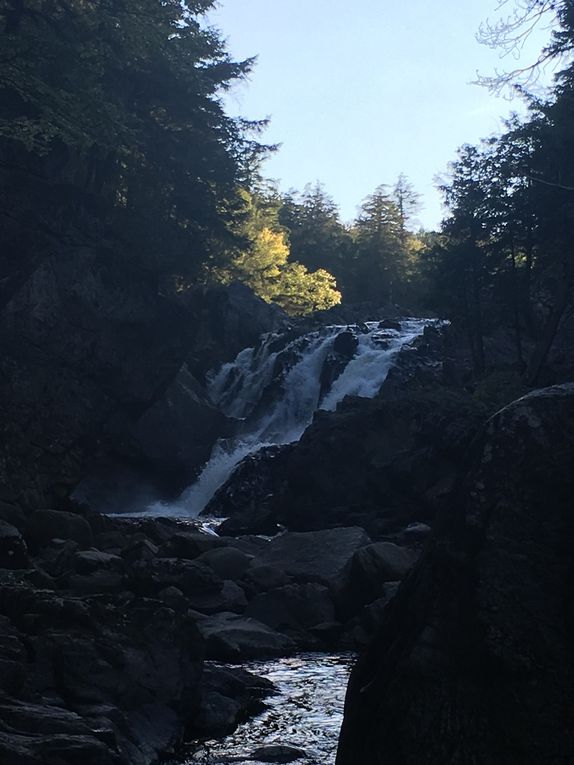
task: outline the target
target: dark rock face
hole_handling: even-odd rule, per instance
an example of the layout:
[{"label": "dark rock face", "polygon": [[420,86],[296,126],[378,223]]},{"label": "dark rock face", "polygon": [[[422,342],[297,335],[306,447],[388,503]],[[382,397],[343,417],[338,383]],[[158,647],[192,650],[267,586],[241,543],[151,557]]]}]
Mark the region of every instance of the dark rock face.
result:
[{"label": "dark rock face", "polygon": [[354,524],[363,527],[374,536],[396,532],[414,522],[432,519],[444,497],[450,493],[465,450],[485,418],[484,410],[467,395],[458,391],[444,388],[435,391],[429,390],[415,391],[396,399],[347,399],[335,413],[319,413],[314,422],[306,431],[295,449],[287,453],[282,465],[282,483],[273,500],[273,509],[279,521],[292,530],[307,530]]},{"label": "dark rock face", "polygon": [[158,498],[172,499],[195,479],[199,470],[207,460],[217,439],[230,436],[237,424],[218,410],[210,399],[205,386],[206,373],[223,362],[232,360],[242,348],[256,345],[260,335],[286,324],[286,317],[280,309],[268,305],[243,285],[235,284],[227,288],[195,289],[184,295],[178,307],[182,312],[181,320],[186,340],[179,367],[161,393],[109,448],[101,458],[94,460],[77,496],[100,512],[138,509]]},{"label": "dark rock face", "polygon": [[0,394],[3,404],[0,425],[0,499],[34,507],[51,506],[63,498],[80,479],[87,460],[108,440],[118,439],[159,395],[179,371],[190,341],[183,310],[159,295],[157,288],[143,272],[137,280],[133,268],[122,269],[122,259],[111,251],[75,247],[45,259],[8,301],[0,315]]},{"label": "dark rock face", "polygon": [[371,399],[347,397],[335,412],[318,411],[298,443],[262,451],[243,461],[228,481],[216,494],[207,509],[210,514],[227,516],[221,531],[227,534],[274,533],[279,525],[293,531],[308,531],[340,526],[360,525],[374,538],[399,537],[408,526],[429,523],[443,504],[448,501],[457,476],[463,466],[466,450],[492,410],[461,386],[456,364],[450,362],[452,350],[446,332],[429,326],[414,347],[402,350],[378,397]]},{"label": "dark rock face", "polygon": [[356,551],[368,544],[371,541],[363,529],[356,527],[331,529],[306,533],[289,533],[276,537],[253,561],[254,566],[269,566],[280,569],[299,579],[314,581],[335,588],[342,578],[344,569]]},{"label": "dark rock face", "polygon": [[213,288],[208,290],[195,290],[189,294],[190,307],[193,323],[196,328],[190,352],[187,359],[188,368],[197,380],[204,382],[206,372],[224,362],[231,361],[242,350],[256,345],[262,333],[285,327],[289,323],[286,314],[276,306],[270,305],[258,297],[247,287],[236,282],[228,287]]},{"label": "dark rock face", "polygon": [[574,484],[574,384],[535,391],[493,415],[475,448],[475,458],[461,489],[458,502],[440,517],[434,536],[418,564],[385,611],[378,636],[363,656],[351,677],[337,765],[401,765],[424,762],[430,765],[541,765],[574,761],[574,732],[569,722],[574,696],[571,669],[573,658],[573,544],[572,500]]},{"label": "dark rock face", "polygon": [[101,595],[87,596],[33,589],[20,579],[7,580],[4,575],[0,584],[0,667],[2,671],[2,690],[9,695],[0,698],[0,760],[12,764],[51,762],[69,765],[80,761],[96,765],[118,765],[126,762],[143,765],[156,761],[161,752],[172,750],[179,743],[183,730],[183,721],[197,700],[202,654],[202,641],[192,621],[182,620],[159,602]]},{"label": "dark rock face", "polygon": [[235,424],[213,406],[205,391],[184,365],[161,399],[152,406],[138,421],[133,431],[135,450],[139,460],[152,470],[158,484],[171,491],[182,490],[191,483],[199,466],[206,462],[217,439],[231,434]]}]

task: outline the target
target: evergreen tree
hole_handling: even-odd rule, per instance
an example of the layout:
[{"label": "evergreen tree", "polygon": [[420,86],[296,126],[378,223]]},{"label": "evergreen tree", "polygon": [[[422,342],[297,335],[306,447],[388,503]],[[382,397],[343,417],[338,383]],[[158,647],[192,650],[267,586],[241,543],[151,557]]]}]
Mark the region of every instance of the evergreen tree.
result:
[{"label": "evergreen tree", "polygon": [[340,220],[337,206],[319,182],[314,185],[307,185],[301,195],[293,192],[283,196],[278,218],[288,232],[292,259],[304,265],[311,270],[322,268],[334,275],[344,296],[348,291],[350,261],[352,257],[352,242],[350,234]]},{"label": "evergreen tree", "polygon": [[406,254],[403,232],[403,222],[399,209],[384,185],[381,185],[369,196],[364,200],[354,227],[357,252],[357,291],[363,298],[380,304],[394,301],[397,286],[404,277]]},{"label": "evergreen tree", "polygon": [[219,93],[250,70],[251,61],[232,62],[217,34],[200,26],[199,17],[214,4],[210,0],[182,3],[177,0],[18,0],[0,0],[2,51],[0,58],[0,182],[5,191],[0,200],[5,217],[19,221],[13,237],[5,231],[5,278],[16,277],[35,266],[35,260],[50,249],[38,241],[23,249],[16,232],[28,227],[38,240],[45,236],[65,237],[70,230],[90,239],[94,226],[105,229],[105,240],[163,282],[172,274],[195,275],[218,241],[229,240],[227,222],[234,214],[237,202],[235,188],[244,175],[244,160],[255,146],[246,136],[245,124],[225,116]]}]

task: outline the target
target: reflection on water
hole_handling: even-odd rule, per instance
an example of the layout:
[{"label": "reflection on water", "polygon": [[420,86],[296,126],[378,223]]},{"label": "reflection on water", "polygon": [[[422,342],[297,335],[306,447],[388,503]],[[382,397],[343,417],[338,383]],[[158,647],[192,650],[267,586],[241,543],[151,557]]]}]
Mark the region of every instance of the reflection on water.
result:
[{"label": "reflection on water", "polygon": [[251,755],[256,748],[272,745],[290,746],[305,750],[306,756],[293,761],[310,765],[334,765],[338,738],[342,721],[344,701],[348,678],[354,658],[352,654],[334,655],[309,653],[267,662],[258,661],[245,664],[245,669],[271,680],[277,687],[278,693],[267,700],[268,708],[263,714],[251,721],[240,726],[234,734],[220,741],[208,741],[198,747],[194,754],[189,755],[185,761],[186,765],[213,765],[220,763],[252,764]]}]

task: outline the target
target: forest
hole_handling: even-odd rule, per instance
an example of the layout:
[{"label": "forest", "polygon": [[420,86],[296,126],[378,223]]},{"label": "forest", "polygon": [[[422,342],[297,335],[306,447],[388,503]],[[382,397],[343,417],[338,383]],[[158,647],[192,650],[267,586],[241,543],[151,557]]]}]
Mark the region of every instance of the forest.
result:
[{"label": "forest", "polygon": [[[522,105],[498,133],[460,147],[437,181],[445,216],[435,231],[419,225],[422,196],[406,173],[381,179],[346,221],[321,178],[287,191],[266,175],[266,160],[281,148],[266,141],[268,121],[231,116],[225,98],[257,72],[256,57],[236,61],[209,17],[216,0],[0,0],[0,762],[4,765],[186,765],[253,761],[353,765],[554,765],[574,762],[572,491],[574,487],[574,0],[499,0],[500,20],[478,29],[479,42],[515,54],[537,27],[548,28],[551,37],[532,65],[480,78],[483,87],[512,96]],[[535,87],[548,65],[555,72],[548,88]]]},{"label": "forest", "polygon": [[[461,147],[441,186],[447,213],[440,231],[416,230],[418,195],[404,174],[388,185],[382,184],[361,203],[355,221],[342,223],[335,203],[319,182],[282,194],[263,178],[265,156],[275,148],[264,144],[265,125],[227,117],[220,95],[249,73],[254,61],[231,61],[216,33],[200,23],[211,2],[59,2],[4,2],[1,127],[3,188],[2,212],[7,230],[2,283],[5,296],[32,270],[53,239],[71,237],[78,242],[98,235],[106,247],[119,248],[127,266],[157,283],[159,291],[181,290],[197,284],[243,282],[294,316],[328,308],[342,301],[416,306],[465,323],[477,374],[485,372],[483,334],[500,321],[514,328],[517,366],[534,382],[549,351],[560,319],[567,307],[573,279],[569,251],[572,185],[569,169],[573,75],[568,60],[574,29],[569,4],[527,3],[522,20],[525,30],[533,15],[552,16],[555,27],[549,47],[539,57],[564,60],[550,94],[542,101],[521,91],[529,106],[529,117],[509,120],[504,134]],[[527,353],[523,338],[536,339],[536,350]],[[20,232],[25,226],[28,240],[23,254]]]}]

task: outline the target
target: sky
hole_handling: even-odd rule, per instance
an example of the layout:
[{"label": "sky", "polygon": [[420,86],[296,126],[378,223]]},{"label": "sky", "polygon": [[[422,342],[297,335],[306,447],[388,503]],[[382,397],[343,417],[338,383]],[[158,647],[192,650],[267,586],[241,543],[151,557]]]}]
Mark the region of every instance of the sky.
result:
[{"label": "sky", "polygon": [[511,102],[472,83],[478,74],[488,75],[533,61],[549,34],[540,28],[527,42],[518,62],[478,43],[475,36],[482,21],[497,18],[497,0],[325,0],[222,0],[208,18],[221,32],[233,57],[241,59],[257,55],[257,62],[247,82],[237,84],[226,98],[228,112],[251,119],[271,119],[262,141],[282,146],[265,164],[264,175],[277,181],[283,191],[320,181],[338,205],[344,222],[354,219],[359,203],[381,183],[392,185],[403,172],[423,198],[417,221],[427,229],[437,228],[443,214],[435,177],[444,175],[459,146],[502,131],[501,117],[524,108],[517,99]]}]

